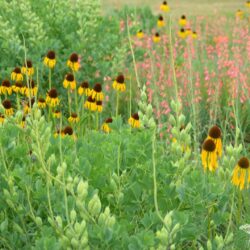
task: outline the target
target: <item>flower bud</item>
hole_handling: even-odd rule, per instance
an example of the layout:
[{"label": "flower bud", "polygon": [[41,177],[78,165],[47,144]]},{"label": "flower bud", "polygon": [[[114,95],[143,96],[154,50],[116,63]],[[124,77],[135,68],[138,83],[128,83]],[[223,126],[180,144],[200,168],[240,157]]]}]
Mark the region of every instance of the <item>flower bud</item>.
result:
[{"label": "flower bud", "polygon": [[76,238],[72,238],[71,240],[71,244],[76,250],[79,246],[79,243],[77,239]]},{"label": "flower bud", "polygon": [[59,228],[62,228],[62,223],[63,225],[62,220],[61,216],[56,216],[56,218],[55,219]]},{"label": "flower bud", "polygon": [[233,233],[230,233],[226,239],[225,240],[225,244],[228,245],[232,242],[234,237]]},{"label": "flower bud", "polygon": [[78,196],[82,199],[85,199],[88,193],[88,182],[85,182],[82,180],[81,179],[77,187],[77,192]]},{"label": "flower bud", "polygon": [[73,179],[70,175],[67,179],[68,184],[69,183],[72,183],[73,181]]},{"label": "flower bud", "polygon": [[39,217],[35,217],[35,222],[37,225],[37,226],[41,227],[43,224],[42,219]]},{"label": "flower bud", "polygon": [[[61,168],[62,166],[63,171],[65,172],[67,168],[67,164],[64,162],[63,161]],[[71,176],[71,178],[72,178],[72,177]]]},{"label": "flower bud", "polygon": [[168,243],[169,236],[167,231],[165,230],[167,229],[162,229],[161,231],[157,231],[156,233],[156,237],[164,244],[167,245]]},{"label": "flower bud", "polygon": [[110,185],[113,191],[116,191],[117,190],[117,186],[115,181],[112,179],[111,178]]},{"label": "flower bud", "polygon": [[152,105],[150,104],[147,105],[146,114],[149,119],[152,115],[153,111]]},{"label": "flower bud", "polygon": [[169,121],[172,126],[176,126],[176,121],[173,115],[171,114],[170,113]]},{"label": "flower bud", "polygon": [[95,194],[89,202],[88,206],[88,210],[92,216],[96,216],[100,213],[101,209],[101,202],[97,194]]},{"label": "flower bud", "polygon": [[171,211],[165,216],[164,221],[165,225],[169,228],[171,228],[172,224],[172,219],[173,211]]},{"label": "flower bud", "polygon": [[56,159],[55,154],[51,154],[48,159],[48,164],[51,165],[56,162]]},{"label": "flower bud", "polygon": [[175,249],[175,244],[173,244],[170,246],[170,250],[175,250],[176,248]]},{"label": "flower bud", "polygon": [[172,237],[174,238],[175,237],[177,232],[179,231],[180,227],[180,223],[179,223],[175,224],[175,225],[172,230],[171,233]]},{"label": "flower bud", "polygon": [[185,123],[185,119],[186,119],[184,115],[183,114],[179,114],[181,115],[178,117],[179,124],[183,125]]},{"label": "flower bud", "polygon": [[115,217],[113,216],[112,216],[108,218],[107,223],[106,222],[107,227],[112,228],[114,225],[116,221]]},{"label": "flower bud", "polygon": [[75,186],[78,182],[79,184],[79,177],[77,176],[75,176],[73,182],[73,183]]},{"label": "flower bud", "polygon": [[88,242],[88,235],[86,234],[85,233],[80,241],[81,250],[82,249],[86,249],[86,250],[90,248],[87,246]]},{"label": "flower bud", "polygon": [[207,250],[214,250],[212,248],[212,244],[210,240],[208,240],[207,243]]},{"label": "flower bud", "polygon": [[73,210],[75,209],[71,210],[70,214],[70,218],[72,222],[74,222],[76,218],[77,215],[75,210]]}]

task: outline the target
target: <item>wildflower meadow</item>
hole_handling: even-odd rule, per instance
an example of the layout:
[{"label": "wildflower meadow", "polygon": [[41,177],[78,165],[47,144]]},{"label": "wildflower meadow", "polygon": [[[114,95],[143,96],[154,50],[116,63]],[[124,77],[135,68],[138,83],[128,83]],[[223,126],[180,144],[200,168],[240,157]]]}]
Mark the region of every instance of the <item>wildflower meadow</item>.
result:
[{"label": "wildflower meadow", "polygon": [[0,249],[105,250],[250,250],[250,32],[250,1],[195,1],[190,3],[186,0],[170,1],[57,0],[0,0],[0,241]]}]

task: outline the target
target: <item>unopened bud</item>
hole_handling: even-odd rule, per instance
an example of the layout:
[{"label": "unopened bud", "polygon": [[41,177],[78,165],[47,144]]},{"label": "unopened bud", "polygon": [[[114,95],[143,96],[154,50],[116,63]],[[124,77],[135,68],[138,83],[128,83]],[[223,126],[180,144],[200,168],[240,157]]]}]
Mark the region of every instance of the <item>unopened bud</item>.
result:
[{"label": "unopened bud", "polygon": [[35,217],[35,223],[38,225],[36,226],[40,226],[39,227],[43,225],[42,219],[39,217]]},{"label": "unopened bud", "polygon": [[73,210],[75,209],[71,210],[70,214],[70,218],[72,222],[74,222],[76,218],[77,215],[75,210]]},{"label": "unopened bud", "polygon": [[101,202],[97,194],[95,194],[89,202],[88,207],[88,211],[92,214],[90,215],[96,216],[100,213],[101,209]]}]

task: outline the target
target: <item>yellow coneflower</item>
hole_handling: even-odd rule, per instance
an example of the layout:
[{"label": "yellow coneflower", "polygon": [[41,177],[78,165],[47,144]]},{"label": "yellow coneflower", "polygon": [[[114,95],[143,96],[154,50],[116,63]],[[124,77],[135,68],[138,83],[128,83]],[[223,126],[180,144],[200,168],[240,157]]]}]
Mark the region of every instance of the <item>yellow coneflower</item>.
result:
[{"label": "yellow coneflower", "polygon": [[65,136],[66,135],[68,135],[72,136],[73,135],[73,131],[72,127],[68,126],[66,126],[63,131],[64,131]]},{"label": "yellow coneflower", "polygon": [[53,88],[49,90],[46,97],[46,102],[49,106],[54,107],[58,105],[59,105],[60,100],[59,100],[57,92],[58,91],[54,88]]},{"label": "yellow coneflower", "polygon": [[80,96],[84,94],[87,96],[90,96],[91,92],[91,91],[89,87],[89,83],[86,81],[84,81],[84,83],[83,81],[78,89],[78,93]]},{"label": "yellow coneflower", "polygon": [[18,82],[23,81],[23,75],[22,75],[20,67],[16,67],[12,72],[11,75],[11,80],[16,81]]},{"label": "yellow coneflower", "polygon": [[46,108],[46,102],[44,98],[39,98],[38,101],[38,107],[42,109]]},{"label": "yellow coneflower", "polygon": [[68,126],[66,126],[62,132],[64,136],[69,136],[73,138],[75,141],[76,139],[76,137],[73,131],[72,127]]},{"label": "yellow coneflower", "polygon": [[239,9],[240,10],[237,10],[235,14],[236,18],[243,19],[244,15],[244,12],[243,11]]},{"label": "yellow coneflower", "polygon": [[11,95],[12,93],[12,89],[11,84],[9,80],[4,80],[3,79],[2,84],[0,87],[0,94],[7,95]]},{"label": "yellow coneflower", "polygon": [[76,53],[72,53],[70,57],[67,62],[67,66],[71,68],[72,71],[78,71],[80,67],[79,58],[77,54]]},{"label": "yellow coneflower", "polygon": [[197,39],[198,37],[197,32],[195,31],[192,32],[192,37],[193,39]]},{"label": "yellow coneflower", "polygon": [[123,74],[121,74],[117,76],[116,80],[114,80],[113,85],[112,85],[115,90],[122,92],[124,92],[126,89],[125,79]]},{"label": "yellow coneflower", "polygon": [[202,154],[201,152],[202,164],[205,172],[208,169],[213,172],[214,171],[215,171],[218,165],[217,160],[216,146],[213,140],[211,139],[206,139],[203,144],[202,147]]},{"label": "yellow coneflower", "polygon": [[100,83],[96,83],[92,91],[91,96],[91,97],[97,101],[102,101],[104,97],[104,95],[102,91],[102,87]]},{"label": "yellow coneflower", "polygon": [[25,126],[26,117],[24,115],[20,123],[20,127],[22,128],[26,127]]},{"label": "yellow coneflower", "polygon": [[163,16],[161,15],[158,17],[157,26],[161,28],[161,27],[165,26],[165,22]]},{"label": "yellow coneflower", "polygon": [[5,110],[5,114],[6,116],[10,116],[14,114],[14,113],[11,102],[11,101],[7,99],[3,101],[2,104]]},{"label": "yellow coneflower", "polygon": [[246,7],[250,8],[250,1],[246,1],[245,6],[246,4]]},{"label": "yellow coneflower", "polygon": [[16,94],[19,93],[24,95],[26,91],[26,86],[23,86],[22,82],[16,82],[12,87],[14,93],[15,91]]},{"label": "yellow coneflower", "polygon": [[61,113],[60,110],[55,110],[52,114],[53,118],[55,118],[59,119],[61,117]]},{"label": "yellow coneflower", "polygon": [[54,51],[50,50],[50,52],[49,50],[45,58],[44,59],[44,63],[47,67],[51,68],[51,69],[55,67],[56,61],[56,56]]},{"label": "yellow coneflower", "polygon": [[78,123],[80,120],[77,114],[78,113],[71,113],[70,117],[68,119],[69,122],[72,123]]},{"label": "yellow coneflower", "polygon": [[159,43],[161,39],[160,35],[157,31],[153,37],[153,42],[155,43]]},{"label": "yellow coneflower", "polygon": [[184,27],[185,25],[186,27],[187,21],[186,16],[184,15],[183,14],[179,20],[179,25]]},{"label": "yellow coneflower", "polygon": [[110,129],[109,124],[113,122],[113,119],[111,118],[107,118],[103,124],[101,128],[105,133],[110,133],[111,131],[111,127]]},{"label": "yellow coneflower", "polygon": [[186,37],[192,35],[192,30],[189,28],[188,27],[185,31],[186,35]]},{"label": "yellow coneflower", "polygon": [[[238,187],[240,187],[240,190],[244,189],[249,187],[250,179],[250,173],[249,162],[248,158],[244,157],[242,157],[238,162],[233,171],[232,180],[232,184]],[[244,185],[248,184],[247,185],[247,186]]]},{"label": "yellow coneflower", "polygon": [[168,5],[167,1],[163,1],[163,2],[160,6],[160,10],[164,12],[169,12],[170,8]]},{"label": "yellow coneflower", "polygon": [[137,33],[136,35],[138,39],[142,39],[144,36],[144,34],[142,30],[140,29]]},{"label": "yellow coneflower", "polygon": [[5,117],[1,112],[0,114],[0,124],[3,124],[5,119]]},{"label": "yellow coneflower", "polygon": [[134,113],[128,120],[128,123],[134,128],[139,128],[140,126],[139,116],[138,113]]},{"label": "yellow coneflower", "polygon": [[29,88],[26,87],[25,91],[25,95],[28,97],[33,97],[37,95],[38,88],[35,84],[34,80],[31,80],[29,83]]},{"label": "yellow coneflower", "polygon": [[97,110],[97,106],[95,100],[90,96],[89,96],[84,105],[84,107],[90,110],[91,111],[96,111]]},{"label": "yellow coneflower", "polygon": [[33,97],[30,101],[29,103],[29,101],[25,103],[24,108],[24,114],[26,114],[30,113],[34,103],[35,103],[35,98]]},{"label": "yellow coneflower", "polygon": [[219,127],[215,125],[216,126],[214,126],[209,130],[209,134],[207,139],[212,139],[214,142],[216,146],[216,152],[221,158],[222,152],[222,146],[221,135],[221,131]]},{"label": "yellow coneflower", "polygon": [[102,101],[96,101],[96,105],[97,109],[98,112],[102,112],[103,108],[102,103]]},{"label": "yellow coneflower", "polygon": [[63,138],[64,136],[65,135],[63,130],[57,129],[55,133],[54,131],[54,138],[57,138],[60,134]]},{"label": "yellow coneflower", "polygon": [[181,28],[178,33],[178,36],[183,39],[187,38],[186,37],[186,33],[184,28]]},{"label": "yellow coneflower", "polygon": [[76,82],[73,74],[70,73],[66,75],[64,80],[63,83],[64,88],[66,88],[70,87],[71,90],[74,90],[76,87]]},{"label": "yellow coneflower", "polygon": [[31,60],[27,60],[26,63],[25,62],[21,70],[22,74],[26,74],[24,75],[28,74],[26,75],[31,76],[34,74],[34,69],[32,65],[32,61]]}]

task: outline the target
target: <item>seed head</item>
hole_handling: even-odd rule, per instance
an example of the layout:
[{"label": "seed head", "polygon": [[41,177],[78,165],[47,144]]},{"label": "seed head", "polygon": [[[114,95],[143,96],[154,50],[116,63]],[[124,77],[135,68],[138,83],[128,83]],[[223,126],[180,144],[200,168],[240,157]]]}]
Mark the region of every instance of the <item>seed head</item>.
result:
[{"label": "seed head", "polygon": [[79,61],[78,60],[79,58],[77,53],[72,53],[70,56],[70,61],[74,63]]},{"label": "seed head", "polygon": [[72,127],[68,126],[66,126],[63,131],[65,135],[66,134],[71,135],[73,134],[73,130]]},{"label": "seed head", "polygon": [[216,146],[213,140],[211,139],[207,139],[203,144],[203,146],[202,146],[205,151],[209,152],[213,152],[215,150]]},{"label": "seed head", "polygon": [[48,50],[47,57],[52,60],[55,59],[56,56],[54,51],[50,50],[49,52]]},{"label": "seed head", "polygon": [[238,166],[241,168],[245,169],[249,168],[249,161],[246,157],[242,157],[238,162]]},{"label": "seed head", "polygon": [[221,137],[221,131],[219,127],[215,125],[215,126],[212,127],[209,131],[209,136],[214,139],[217,139]]},{"label": "seed head", "polygon": [[102,91],[102,87],[100,83],[96,83],[93,89],[97,92],[101,92]]},{"label": "seed head", "polygon": [[123,74],[121,74],[117,76],[116,81],[121,84],[124,83],[125,79]]},{"label": "seed head", "polygon": [[3,101],[2,104],[3,105],[5,109],[10,109],[12,107],[11,102],[11,101],[7,99]]},{"label": "seed head", "polygon": [[139,116],[138,113],[134,113],[132,116],[133,119],[138,120],[139,120]]},{"label": "seed head", "polygon": [[54,88],[50,89],[50,91],[48,93],[49,97],[52,98],[57,98],[58,97],[57,90]]},{"label": "seed head", "polygon": [[73,82],[74,80],[74,75],[70,73],[66,75],[66,80],[70,82]]}]

